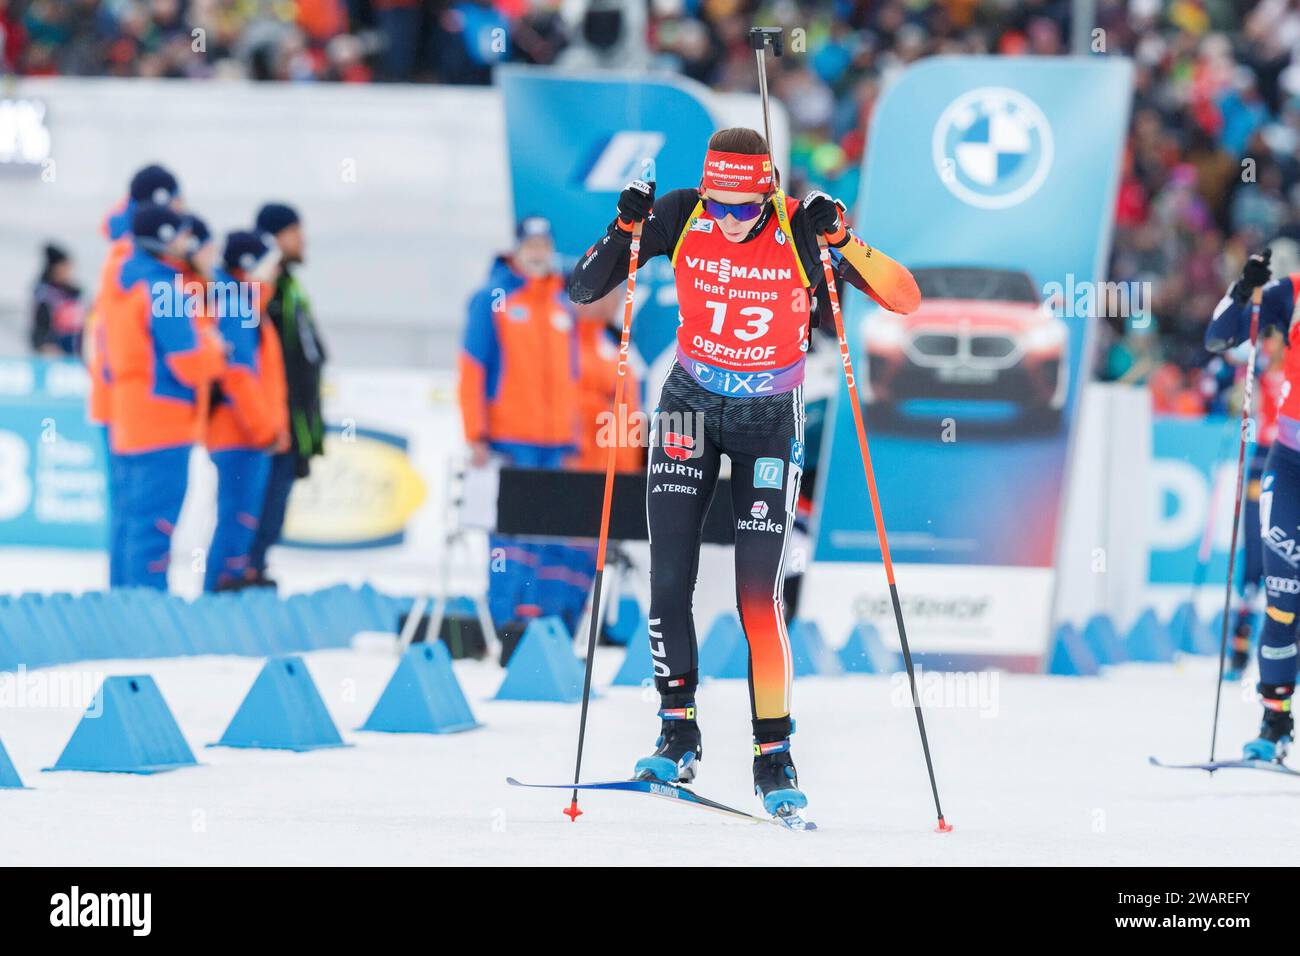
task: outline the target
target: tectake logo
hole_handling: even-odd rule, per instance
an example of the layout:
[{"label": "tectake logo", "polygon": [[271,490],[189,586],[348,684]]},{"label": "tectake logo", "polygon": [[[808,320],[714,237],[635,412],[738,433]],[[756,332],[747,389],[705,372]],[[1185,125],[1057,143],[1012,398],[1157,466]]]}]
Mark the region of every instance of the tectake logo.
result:
[{"label": "tectake logo", "polygon": [[751,508],[750,513],[754,518],[761,519],[766,518],[769,512],[769,505],[763,501],[755,501]]},{"label": "tectake logo", "polygon": [[1024,94],[1006,87],[985,87],[966,92],[953,101],[940,116],[933,133],[932,150],[936,173],[949,191],[969,205],[985,209],[1006,209],[1027,200],[1040,188],[1051,168],[1054,152],[1052,129],[1041,109]]}]

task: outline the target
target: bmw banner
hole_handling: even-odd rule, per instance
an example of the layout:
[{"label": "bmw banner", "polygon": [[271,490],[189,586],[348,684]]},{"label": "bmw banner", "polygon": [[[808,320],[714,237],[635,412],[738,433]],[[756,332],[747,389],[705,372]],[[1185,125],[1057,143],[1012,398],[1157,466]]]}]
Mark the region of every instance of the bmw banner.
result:
[{"label": "bmw banner", "polygon": [[[924,297],[919,311],[905,317],[884,311],[850,289],[846,297],[846,324],[910,638],[934,667],[992,664],[1023,670],[1039,667],[1050,629],[1056,553],[1073,418],[1081,385],[1090,374],[1092,326],[1103,308],[1127,308],[1131,298],[1103,283],[1132,84],[1130,63],[1116,59],[939,57],[909,68],[883,96],[873,115],[855,226],[863,239],[912,268]],[[834,416],[822,448],[816,559],[808,584],[814,603],[840,605],[845,621],[879,618],[882,635],[894,632],[883,574],[879,542],[871,518],[846,387],[840,382]]]},{"label": "bmw banner", "polygon": [[[496,71],[503,95],[515,217],[536,213],[552,220],[559,254],[576,259],[601,235],[614,216],[618,194],[629,181],[645,177],[644,162],[650,159],[659,192],[698,185],[708,138],[720,124],[711,109],[709,89],[675,77],[635,78],[608,73],[566,74],[515,65]],[[671,265],[665,256],[645,262],[639,270],[633,343],[648,365],[672,343],[677,325],[677,305]]]}]

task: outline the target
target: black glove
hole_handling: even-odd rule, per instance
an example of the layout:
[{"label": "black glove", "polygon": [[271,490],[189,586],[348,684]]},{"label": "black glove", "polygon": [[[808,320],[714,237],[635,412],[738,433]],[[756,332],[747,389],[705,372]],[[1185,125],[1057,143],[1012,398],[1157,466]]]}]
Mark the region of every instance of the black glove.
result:
[{"label": "black glove", "polygon": [[1238,305],[1245,305],[1251,298],[1254,290],[1267,284],[1271,277],[1271,249],[1266,248],[1263,252],[1251,255],[1245,263],[1241,276],[1228,292],[1230,296]]},{"label": "black glove", "polygon": [[645,220],[652,211],[655,195],[655,183],[635,180],[627,185],[620,195],[617,208],[620,220],[625,223],[633,223]]},{"label": "black glove", "polygon": [[[806,195],[802,203],[803,211],[816,232],[830,237],[840,233],[843,227],[842,213],[846,210],[843,204],[823,192],[815,190]],[[844,229],[844,234],[830,244],[838,248],[848,242],[848,232]]]}]

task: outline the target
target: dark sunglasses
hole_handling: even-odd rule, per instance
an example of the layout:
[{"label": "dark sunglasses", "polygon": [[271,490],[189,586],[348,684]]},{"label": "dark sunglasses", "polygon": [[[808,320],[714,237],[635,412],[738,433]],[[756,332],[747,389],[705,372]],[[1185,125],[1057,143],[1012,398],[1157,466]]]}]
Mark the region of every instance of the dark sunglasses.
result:
[{"label": "dark sunglasses", "polygon": [[704,199],[704,206],[709,215],[715,219],[720,220],[729,215],[733,216],[737,221],[744,222],[751,221],[760,215],[765,203],[726,204],[709,199]]}]

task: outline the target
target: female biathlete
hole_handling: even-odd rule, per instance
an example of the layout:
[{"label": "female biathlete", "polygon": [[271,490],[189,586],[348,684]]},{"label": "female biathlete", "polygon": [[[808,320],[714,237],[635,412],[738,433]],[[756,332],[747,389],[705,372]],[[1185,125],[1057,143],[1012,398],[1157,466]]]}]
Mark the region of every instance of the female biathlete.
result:
[{"label": "female biathlete", "polygon": [[644,222],[638,265],[660,254],[672,258],[679,309],[676,359],[664,381],[655,414],[648,470],[647,505],[651,558],[651,597],[648,624],[662,727],[654,753],[636,762],[635,776],[665,782],[693,781],[702,756],[701,733],[696,720],[697,642],[691,604],[697,573],[702,524],[718,479],[721,455],[730,458],[738,609],[749,647],[749,683],[753,724],[755,788],[769,814],[786,815],[806,806],[790,753],[792,662],[782,609],[783,564],[804,464],[802,384],[808,337],[819,289],[824,301],[825,285],[818,240],[822,235],[838,252],[837,274],[893,312],[915,311],[921,298],[911,272],[849,233],[841,216],[842,205],[816,191],[800,202],[785,197],[778,187],[765,137],[748,128],[720,130],[711,137],[699,188],[674,190],[656,199],[654,183],[633,182],[620,194],[617,218],[570,275],[569,294],[579,304],[601,297],[626,279],[633,224]]},{"label": "female biathlete", "polygon": [[1297,673],[1297,613],[1300,609],[1300,476],[1300,340],[1297,305],[1300,300],[1300,272],[1270,282],[1269,253],[1249,257],[1242,274],[1217,307],[1206,333],[1206,348],[1219,354],[1250,338],[1251,294],[1263,286],[1258,335],[1276,327],[1285,336],[1284,376],[1273,439],[1260,483],[1259,526],[1262,541],[1266,610],[1258,647],[1259,691],[1264,710],[1259,736],[1244,745],[1245,758],[1282,762],[1292,741],[1294,730],[1291,706]]}]

